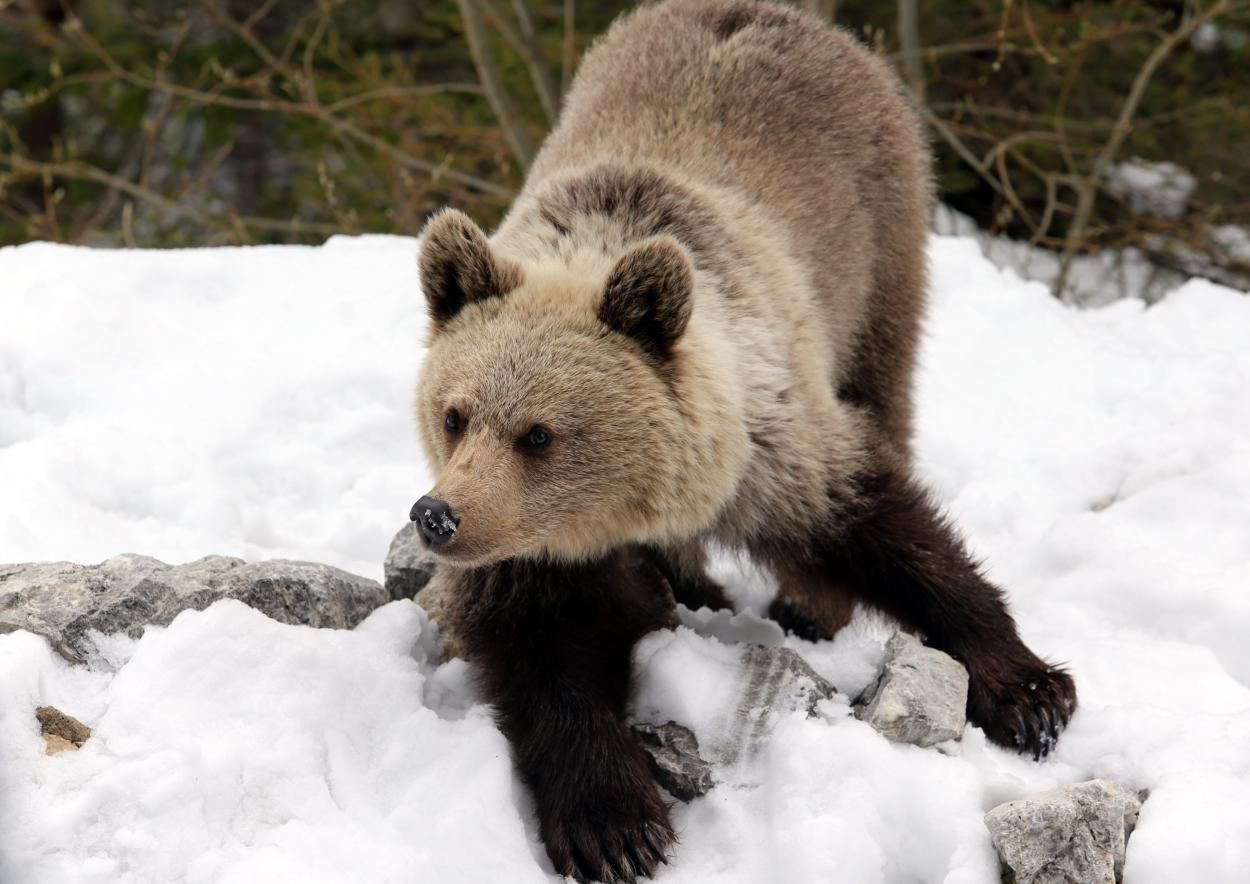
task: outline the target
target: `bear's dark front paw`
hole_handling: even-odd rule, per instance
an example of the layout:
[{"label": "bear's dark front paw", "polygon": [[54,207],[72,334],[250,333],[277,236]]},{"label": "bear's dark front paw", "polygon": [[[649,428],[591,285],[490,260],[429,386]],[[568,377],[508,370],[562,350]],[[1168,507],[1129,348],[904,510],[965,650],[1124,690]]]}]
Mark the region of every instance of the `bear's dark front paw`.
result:
[{"label": "bear's dark front paw", "polygon": [[668,817],[668,809],[656,793],[634,808],[604,803],[592,806],[582,803],[542,822],[542,836],[549,856],[557,873],[581,882],[601,882],[605,884],[628,884],[641,877],[650,878],[659,865],[668,863],[667,852],[676,839]]},{"label": "bear's dark front paw", "polygon": [[983,729],[990,740],[1006,748],[1033,755],[1035,761],[1049,755],[1076,708],[1077,702],[1074,680],[1061,668],[1049,666],[1029,653],[1030,659],[1012,663],[1004,662],[1001,658],[969,663],[968,720]]}]

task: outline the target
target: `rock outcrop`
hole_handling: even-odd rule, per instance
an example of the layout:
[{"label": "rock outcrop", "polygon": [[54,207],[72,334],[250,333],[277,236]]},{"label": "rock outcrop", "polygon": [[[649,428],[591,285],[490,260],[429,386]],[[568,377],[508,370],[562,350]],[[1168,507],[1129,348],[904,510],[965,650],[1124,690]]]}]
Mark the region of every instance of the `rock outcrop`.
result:
[{"label": "rock outcrop", "polygon": [[435,573],[436,564],[419,536],[415,522],[409,522],[400,529],[392,540],[384,564],[384,575],[385,587],[392,600],[415,598],[427,585]]},{"label": "rock outcrop", "polygon": [[90,649],[90,633],[140,635],[145,624],[166,625],[183,609],[203,609],[222,598],[235,598],[281,622],[319,627],[352,628],[390,598],[381,584],[326,565],[280,560],[247,563],[237,558],[211,556],[176,567],[147,556],[124,554],[89,567],[65,562],[0,565],[0,632],[23,629],[45,636],[59,653],[71,662],[85,662]]}]

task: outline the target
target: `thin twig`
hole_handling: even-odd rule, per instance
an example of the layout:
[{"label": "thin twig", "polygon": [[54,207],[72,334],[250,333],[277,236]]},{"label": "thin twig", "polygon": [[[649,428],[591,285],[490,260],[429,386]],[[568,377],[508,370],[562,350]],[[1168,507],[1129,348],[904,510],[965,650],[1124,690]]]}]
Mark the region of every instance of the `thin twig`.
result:
[{"label": "thin twig", "polygon": [[519,112],[506,89],[502,75],[488,44],[489,38],[476,0],[457,0],[469,50],[477,71],[485,95],[494,112],[515,159],[522,170],[528,170],[536,151],[536,147]]},{"label": "thin twig", "polygon": [[98,183],[151,203],[165,210],[191,219],[211,230],[217,226],[212,219],[188,205],[172,200],[153,190],[89,164],[76,160],[61,162],[37,162],[13,153],[0,155],[0,162],[5,162],[16,172],[32,176],[39,176],[45,179],[57,177]]},{"label": "thin twig", "polygon": [[529,74],[549,125],[554,125],[559,109],[560,97],[547,64],[543,58],[522,0],[513,0],[515,9],[521,20],[516,22],[498,0],[482,0],[494,20],[509,43],[520,56]]},{"label": "thin twig", "polygon": [[326,105],[325,111],[332,113],[375,100],[387,98],[413,96],[425,96],[437,94],[458,93],[481,95],[483,91],[478,83],[441,83],[404,86],[390,86],[380,87],[359,93]]},{"label": "thin twig", "polygon": [[911,90],[918,103],[924,104],[925,94],[925,83],[923,57],[920,51],[918,0],[897,0],[897,9],[901,59],[904,72]]},{"label": "thin twig", "polygon": [[332,8],[332,0],[321,0],[318,4],[319,15],[314,27],[314,31],[304,49],[302,65],[303,75],[300,81],[301,92],[307,102],[315,106],[320,104],[316,86],[316,77],[314,63],[316,51],[329,25]]},{"label": "thin twig", "polygon": [[568,93],[572,81],[574,62],[575,40],[575,0],[563,0],[563,25],[561,79],[561,91],[563,96]]}]

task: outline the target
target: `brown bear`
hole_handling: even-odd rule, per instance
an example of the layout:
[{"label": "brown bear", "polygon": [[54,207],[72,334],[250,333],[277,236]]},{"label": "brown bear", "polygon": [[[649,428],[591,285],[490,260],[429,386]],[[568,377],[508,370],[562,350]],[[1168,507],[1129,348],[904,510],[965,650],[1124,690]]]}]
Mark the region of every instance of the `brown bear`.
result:
[{"label": "brown bear", "polygon": [[932,197],[929,158],[917,119],[888,66],[849,36],[791,8],[747,0],[670,0],[626,15],[587,53],[554,129],[503,224],[490,238],[458,211],[441,211],[425,228],[418,265],[432,325],[417,394],[417,429],[439,478],[411,513],[454,588],[451,618],[513,745],[519,772],[534,792],[542,837],[557,871],[583,879],[626,880],[650,873],[674,839],[666,810],[624,723],[632,643],[665,621],[668,589],[687,605],[724,605],[721,589],[704,571],[704,540],[742,549],[775,573],[780,589],[771,612],[785,627],[813,639],[833,634],[857,601],[889,614],[968,666],[968,717],[1000,745],[1045,755],[1076,706],[1074,682],[1023,645],[999,589],[989,584],[911,473],[912,378],[926,292],[925,251]]}]

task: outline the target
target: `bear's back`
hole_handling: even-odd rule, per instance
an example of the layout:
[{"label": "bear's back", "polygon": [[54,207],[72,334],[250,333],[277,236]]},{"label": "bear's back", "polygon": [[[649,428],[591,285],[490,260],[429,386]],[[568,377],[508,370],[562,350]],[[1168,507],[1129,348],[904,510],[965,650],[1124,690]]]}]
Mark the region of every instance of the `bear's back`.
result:
[{"label": "bear's back", "polygon": [[549,137],[529,176],[534,185],[551,173],[601,162],[654,164],[680,173],[693,182],[741,190],[798,228],[817,220],[822,228],[848,208],[871,201],[883,180],[904,178],[920,198],[928,199],[928,162],[918,124],[887,66],[849,35],[789,8],[751,0],[670,0],[623,17],[586,53],[558,127]]},{"label": "bear's back", "polygon": [[[915,285],[896,295],[873,282],[889,277],[888,263],[922,261],[931,200],[929,160],[919,124],[888,66],[852,37],[791,8],[752,0],[669,0],[622,17],[585,56],[556,130],[550,135],[530,172],[525,191],[539,190],[547,178],[601,164],[651,166],[697,187],[743,197],[751,209],[745,214],[735,199],[726,213],[758,228],[770,227],[811,285],[841,367],[848,367],[881,315],[903,328],[915,329],[924,305]],[[890,396],[906,397],[906,390],[892,382]],[[908,372],[911,355],[901,352],[901,371]],[[906,349],[915,335],[908,330],[899,343]]]}]

